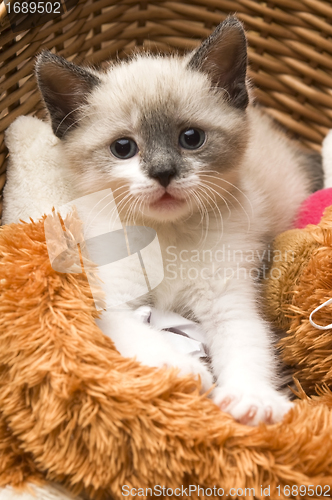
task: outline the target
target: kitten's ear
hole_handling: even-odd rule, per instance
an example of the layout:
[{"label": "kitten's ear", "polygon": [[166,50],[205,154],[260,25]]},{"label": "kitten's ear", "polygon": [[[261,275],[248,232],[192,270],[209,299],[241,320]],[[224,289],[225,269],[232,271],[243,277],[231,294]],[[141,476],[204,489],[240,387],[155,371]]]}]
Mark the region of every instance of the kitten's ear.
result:
[{"label": "kitten's ear", "polygon": [[63,138],[68,131],[75,126],[79,109],[86,101],[87,96],[100,81],[98,77],[88,70],[75,65],[56,55],[48,51],[43,51],[38,57],[36,63],[36,71],[37,81],[44,100],[51,117],[53,133],[59,138]]},{"label": "kitten's ear", "polygon": [[247,45],[245,33],[241,22],[235,17],[229,17],[215,29],[215,30],[201,45],[194,54],[188,65],[189,67],[206,73],[210,76],[213,86],[218,87],[227,91],[230,104],[241,109],[245,109],[248,104],[248,95],[246,85],[247,55]]}]

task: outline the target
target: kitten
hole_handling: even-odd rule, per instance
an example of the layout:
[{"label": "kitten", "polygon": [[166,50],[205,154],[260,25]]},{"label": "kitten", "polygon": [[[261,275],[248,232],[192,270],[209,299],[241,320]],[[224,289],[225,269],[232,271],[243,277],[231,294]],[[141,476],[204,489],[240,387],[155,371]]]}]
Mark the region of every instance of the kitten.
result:
[{"label": "kitten", "polygon": [[[147,303],[165,311],[174,311],[199,322],[205,335],[216,385],[212,395],[217,405],[243,423],[254,425],[261,421],[271,423],[280,420],[291,406],[286,396],[277,390],[276,362],[269,325],[261,317],[259,275],[269,244],[278,233],[290,228],[301,202],[313,191],[322,187],[323,177],[318,155],[306,153],[284,135],[261,109],[248,101],[246,37],[241,22],[230,16],[194,52],[185,56],[135,55],[130,61],[113,64],[104,72],[78,67],[49,52],[42,52],[37,59],[36,72],[39,86],[50,115],[54,134],[62,140],[76,189],[84,195],[110,186],[115,194],[119,213],[125,223],[150,226],[157,231],[163,254],[165,278],[149,295],[131,305],[135,307]],[[168,344],[161,333],[138,321],[129,310],[105,313],[100,323],[102,330],[111,336],[120,352],[153,366],[178,366],[181,374],[200,374],[204,390],[214,382],[209,370],[195,358],[178,353]],[[126,277],[120,276],[116,286],[131,286],[133,271],[129,268]]]}]

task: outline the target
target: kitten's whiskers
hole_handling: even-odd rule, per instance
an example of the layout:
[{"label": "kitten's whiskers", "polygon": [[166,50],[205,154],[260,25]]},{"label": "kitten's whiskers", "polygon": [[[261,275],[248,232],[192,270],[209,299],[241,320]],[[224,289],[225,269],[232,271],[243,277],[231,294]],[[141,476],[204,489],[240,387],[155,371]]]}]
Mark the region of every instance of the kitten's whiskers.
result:
[{"label": "kitten's whiskers", "polygon": [[[251,219],[248,213],[243,205],[240,201],[235,195],[225,188],[221,186],[220,185],[207,180],[203,181],[211,184],[223,190],[224,191],[236,201],[243,211],[246,216],[248,222],[248,226],[247,230],[249,233],[251,224]],[[253,216],[253,208],[251,203],[247,195],[236,186],[230,182],[220,177],[214,176],[209,174],[207,175],[201,173],[200,175],[206,177],[210,178],[214,178],[220,181],[222,181],[228,184],[236,189],[245,197],[249,204],[251,209],[252,214]]]},{"label": "kitten's whiskers", "polygon": [[[208,200],[208,202],[211,207],[216,219],[218,225],[219,225],[219,221],[220,219],[221,227],[221,233],[220,237],[218,241],[219,242],[223,235],[224,227],[222,214],[215,199],[206,192],[205,192],[203,188],[210,189],[209,187],[204,185],[204,183],[201,183],[201,185],[197,187],[206,196],[212,201],[215,206],[215,208],[211,204]],[[218,214],[216,214],[215,210],[216,207]]]}]

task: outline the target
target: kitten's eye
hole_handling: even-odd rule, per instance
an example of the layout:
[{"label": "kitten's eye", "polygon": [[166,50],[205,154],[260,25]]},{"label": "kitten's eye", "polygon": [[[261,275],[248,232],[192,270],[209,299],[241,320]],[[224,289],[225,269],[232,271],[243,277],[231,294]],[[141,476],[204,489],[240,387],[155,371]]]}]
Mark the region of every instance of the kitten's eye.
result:
[{"label": "kitten's eye", "polygon": [[205,132],[199,129],[197,129],[191,128],[193,129],[188,129],[184,131],[180,134],[179,141],[180,144],[183,148],[188,149],[197,149],[201,147],[205,141]]},{"label": "kitten's eye", "polygon": [[133,157],[137,153],[138,149],[137,144],[131,139],[126,138],[122,138],[113,142],[110,147],[112,154],[116,157],[122,159],[127,159]]}]

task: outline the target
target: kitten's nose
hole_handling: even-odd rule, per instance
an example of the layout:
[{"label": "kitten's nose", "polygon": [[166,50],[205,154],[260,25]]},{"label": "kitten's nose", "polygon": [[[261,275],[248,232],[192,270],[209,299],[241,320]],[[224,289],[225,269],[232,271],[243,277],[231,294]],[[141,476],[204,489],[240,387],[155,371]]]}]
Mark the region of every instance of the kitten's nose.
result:
[{"label": "kitten's nose", "polygon": [[173,168],[171,168],[166,170],[158,171],[151,173],[150,174],[151,177],[157,179],[161,185],[165,188],[167,187],[176,173],[176,170]]}]

